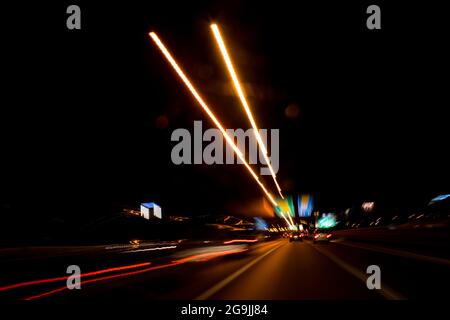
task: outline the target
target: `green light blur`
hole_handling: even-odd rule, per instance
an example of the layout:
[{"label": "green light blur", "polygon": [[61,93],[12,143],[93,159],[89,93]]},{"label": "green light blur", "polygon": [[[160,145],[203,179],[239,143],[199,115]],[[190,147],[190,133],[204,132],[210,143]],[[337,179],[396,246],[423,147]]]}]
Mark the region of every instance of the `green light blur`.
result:
[{"label": "green light blur", "polygon": [[328,216],[324,216],[318,220],[318,228],[324,229],[334,227],[336,224],[336,219],[334,215],[330,214],[326,215]]}]

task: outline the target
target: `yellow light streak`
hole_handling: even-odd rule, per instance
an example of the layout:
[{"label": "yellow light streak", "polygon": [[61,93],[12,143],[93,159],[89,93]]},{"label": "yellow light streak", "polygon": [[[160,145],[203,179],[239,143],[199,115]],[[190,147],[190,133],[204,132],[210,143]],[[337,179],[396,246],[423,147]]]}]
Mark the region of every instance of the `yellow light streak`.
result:
[{"label": "yellow light streak", "polygon": [[158,36],[153,32],[148,33],[152,39],[158,47],[168,61],[194,97],[203,109],[208,115],[214,123],[219,130],[221,131],[227,142],[251,174],[272,204],[277,207],[277,203],[273,197],[267,190],[256,174],[252,169],[248,163],[240,150],[236,145],[233,140],[228,134],[222,125],[202,98],[185,74],[178,65],[170,53],[161,41]]},{"label": "yellow light streak", "polygon": [[[289,227],[294,227],[294,225],[287,219],[285,215],[281,212],[281,214],[284,219]],[[289,215],[288,216],[289,218]]]},{"label": "yellow light streak", "polygon": [[238,95],[253,129],[254,134],[263,154],[265,160],[268,166],[274,182],[276,186],[281,197],[284,199],[282,194],[281,189],[276,179],[276,175],[273,169],[270,161],[268,157],[266,147],[263,142],[257,126],[244,93],[241,86],[237,75],[234,68],[223,39],[220,32],[219,27],[215,24],[211,24],[211,28],[215,37],[218,46],[220,50]]},{"label": "yellow light streak", "polygon": [[294,223],[290,214],[288,214],[288,217],[291,225],[295,227]]}]

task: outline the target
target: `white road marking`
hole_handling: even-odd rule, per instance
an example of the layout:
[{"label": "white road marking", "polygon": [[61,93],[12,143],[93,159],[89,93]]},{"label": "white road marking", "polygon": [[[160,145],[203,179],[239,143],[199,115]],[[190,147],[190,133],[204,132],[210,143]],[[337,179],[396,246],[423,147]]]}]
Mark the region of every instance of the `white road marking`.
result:
[{"label": "white road marking", "polygon": [[256,258],[241,268],[213,286],[194,299],[196,300],[206,300],[229,284],[235,279],[246,271],[258,262],[271,253],[285,244],[284,241],[281,245],[276,246],[260,256]]},{"label": "white road marking", "polygon": [[[365,284],[367,280],[368,275],[355,268],[339,258],[333,254],[324,250],[318,246],[310,245],[319,252],[331,260],[343,269],[355,277],[360,280]],[[391,300],[406,300],[407,298],[398,293],[386,285],[382,283],[382,288],[376,291],[380,294],[385,298]]]}]

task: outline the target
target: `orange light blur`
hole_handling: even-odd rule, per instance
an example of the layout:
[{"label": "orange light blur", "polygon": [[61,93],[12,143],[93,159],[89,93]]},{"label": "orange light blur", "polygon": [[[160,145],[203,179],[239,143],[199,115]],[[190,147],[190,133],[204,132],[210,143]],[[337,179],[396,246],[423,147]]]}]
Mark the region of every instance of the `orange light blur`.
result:
[{"label": "orange light blur", "polygon": [[158,37],[155,32],[150,32],[149,34],[152,39],[161,51],[165,57],[190,91],[200,105],[217,127],[222,133],[228,143],[239,158],[256,181],[267,197],[274,206],[278,205],[277,204],[273,197],[267,190],[256,174],[245,159],[242,152],[240,150],[236,145],[233,140],[228,134],[222,125],[216,117],[191,83],[185,74],[178,65],[170,53]]},{"label": "orange light blur", "polygon": [[243,243],[241,242],[248,243],[253,243],[259,241],[256,239],[252,239],[254,240],[248,239],[233,239],[235,240],[231,240],[223,242],[225,244],[239,243]]},{"label": "orange light blur", "polygon": [[207,261],[218,257],[242,252],[247,251],[247,249],[233,249],[224,251],[216,252],[211,252],[193,255],[173,261],[173,262],[178,264],[181,263],[191,262],[198,261]]},{"label": "orange light blur", "polygon": [[215,37],[217,43],[229,72],[235,88],[249,120],[253,129],[254,134],[263,154],[265,160],[268,166],[275,184],[281,197],[284,198],[281,192],[281,189],[276,179],[276,175],[273,169],[270,161],[268,157],[266,147],[263,142],[257,126],[242,88],[230,57],[227,50],[219,29],[216,24],[211,24],[211,28]]}]

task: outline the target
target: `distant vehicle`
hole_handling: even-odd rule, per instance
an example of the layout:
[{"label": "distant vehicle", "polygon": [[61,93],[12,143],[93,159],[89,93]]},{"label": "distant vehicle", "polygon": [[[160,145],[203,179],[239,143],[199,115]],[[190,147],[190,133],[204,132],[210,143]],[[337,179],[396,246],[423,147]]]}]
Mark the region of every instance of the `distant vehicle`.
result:
[{"label": "distant vehicle", "polygon": [[303,231],[303,239],[308,239],[312,240],[313,238],[313,232],[312,232],[307,229]]},{"label": "distant vehicle", "polygon": [[313,243],[322,242],[329,242],[332,235],[327,229],[316,229],[315,233],[314,231]]},{"label": "distant vehicle", "polygon": [[294,232],[289,235],[289,240],[290,242],[295,241],[302,241],[304,236],[305,235],[301,232]]}]

